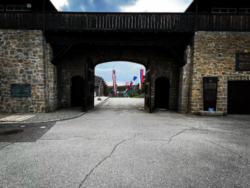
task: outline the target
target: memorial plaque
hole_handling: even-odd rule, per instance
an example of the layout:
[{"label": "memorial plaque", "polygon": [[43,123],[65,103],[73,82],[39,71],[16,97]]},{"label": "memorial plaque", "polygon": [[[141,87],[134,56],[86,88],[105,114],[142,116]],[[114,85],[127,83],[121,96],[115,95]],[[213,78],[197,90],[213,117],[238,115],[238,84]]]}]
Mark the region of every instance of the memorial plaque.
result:
[{"label": "memorial plaque", "polygon": [[236,71],[250,71],[250,53],[237,53],[236,56]]},{"label": "memorial plaque", "polygon": [[11,84],[11,97],[30,97],[31,89],[31,85],[29,84]]},{"label": "memorial plaque", "polygon": [[215,112],[216,110],[217,93],[217,89],[218,79],[217,77],[203,77],[203,103],[204,111],[208,111],[209,108],[213,108]]}]

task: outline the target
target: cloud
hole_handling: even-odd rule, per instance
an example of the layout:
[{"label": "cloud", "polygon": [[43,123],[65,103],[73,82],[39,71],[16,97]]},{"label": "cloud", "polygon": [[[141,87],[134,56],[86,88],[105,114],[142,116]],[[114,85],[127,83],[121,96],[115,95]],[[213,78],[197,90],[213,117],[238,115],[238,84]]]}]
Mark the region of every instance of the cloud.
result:
[{"label": "cloud", "polygon": [[188,6],[191,2],[193,0],[51,0],[51,1],[59,11],[75,11],[84,12],[82,11],[91,12],[183,12]]},{"label": "cloud", "polygon": [[110,72],[108,73],[112,72],[112,69],[110,68],[95,68],[95,71],[100,72]]},{"label": "cloud", "polygon": [[[119,81],[116,82],[118,86],[125,86],[125,82]],[[113,86],[113,82],[111,81],[107,82],[106,82],[108,86]],[[124,88],[124,90],[125,90],[125,89]]]},{"label": "cloud", "polygon": [[[95,67],[95,75],[97,76],[101,76],[105,81],[108,85],[113,85],[112,78],[112,70],[114,69],[116,72],[116,79],[118,86],[122,86],[125,85],[125,82],[132,81],[134,76],[137,76],[138,78],[139,72],[139,71],[142,67],[145,71],[145,67],[142,65],[135,63],[123,61],[119,61],[115,62],[111,62],[105,63],[100,64]],[[138,82],[138,81],[139,80],[135,81]]]},{"label": "cloud", "polygon": [[138,0],[135,4],[131,5],[127,5],[121,6],[121,10],[124,12],[184,12],[192,0]]},{"label": "cloud", "polygon": [[[57,7],[59,11],[76,11],[83,12],[81,11],[92,12],[120,12],[121,10],[121,6],[131,6],[136,3],[137,0],[51,0],[56,7]],[[83,8],[84,6],[84,10]]]}]

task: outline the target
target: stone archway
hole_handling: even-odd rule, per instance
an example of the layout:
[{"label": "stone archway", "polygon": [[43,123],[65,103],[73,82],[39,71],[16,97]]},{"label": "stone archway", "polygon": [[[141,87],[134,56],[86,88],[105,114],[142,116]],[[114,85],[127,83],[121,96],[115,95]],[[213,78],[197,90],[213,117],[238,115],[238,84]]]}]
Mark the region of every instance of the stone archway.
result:
[{"label": "stone archway", "polygon": [[71,78],[71,106],[74,107],[81,107],[83,106],[84,90],[84,79],[80,76],[76,76]]},{"label": "stone archway", "polygon": [[155,99],[154,108],[169,109],[169,102],[170,82],[168,78],[164,77],[160,77],[155,80]]},{"label": "stone archway", "polygon": [[[170,86],[169,99],[170,97],[169,108],[171,110],[178,110],[178,98],[179,76],[179,71],[180,65],[168,54],[164,48],[153,46],[89,46],[79,45],[71,48],[64,57],[64,58],[59,61],[57,65],[58,71],[58,85],[60,96],[58,104],[62,107],[66,107],[70,106],[70,99],[68,83],[69,78],[75,75],[80,75],[85,79],[85,66],[89,59],[93,63],[94,67],[99,64],[107,62],[118,61],[127,61],[136,63],[141,64],[148,70],[150,69],[150,80],[146,81],[151,83],[150,86],[151,95],[150,96],[151,100],[151,105],[152,111],[155,101],[155,80],[159,77],[164,77],[168,78],[171,84]],[[148,66],[150,61],[150,67]]]}]

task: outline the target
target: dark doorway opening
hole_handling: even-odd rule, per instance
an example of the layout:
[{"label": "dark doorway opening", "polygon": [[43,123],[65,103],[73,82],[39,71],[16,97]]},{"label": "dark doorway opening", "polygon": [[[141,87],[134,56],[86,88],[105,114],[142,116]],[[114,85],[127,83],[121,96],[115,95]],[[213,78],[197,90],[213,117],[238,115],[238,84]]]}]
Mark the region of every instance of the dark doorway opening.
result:
[{"label": "dark doorway opening", "polygon": [[170,84],[169,79],[164,77],[159,77],[161,78],[156,79],[155,84],[155,103],[154,108],[169,109],[169,96]]},{"label": "dark doorway opening", "polygon": [[76,76],[71,79],[71,106],[74,107],[81,107],[83,106],[84,96],[84,79],[80,76]]},{"label": "dark doorway opening", "polygon": [[228,84],[228,114],[250,114],[250,81],[229,81]]}]

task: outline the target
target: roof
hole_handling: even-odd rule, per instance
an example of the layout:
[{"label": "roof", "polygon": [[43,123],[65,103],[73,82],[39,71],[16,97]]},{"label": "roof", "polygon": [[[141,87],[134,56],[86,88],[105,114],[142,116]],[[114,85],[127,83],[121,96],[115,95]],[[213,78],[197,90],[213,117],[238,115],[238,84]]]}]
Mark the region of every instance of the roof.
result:
[{"label": "roof", "polygon": [[95,86],[99,86],[102,81],[104,82],[103,78],[98,76],[95,76]]}]

